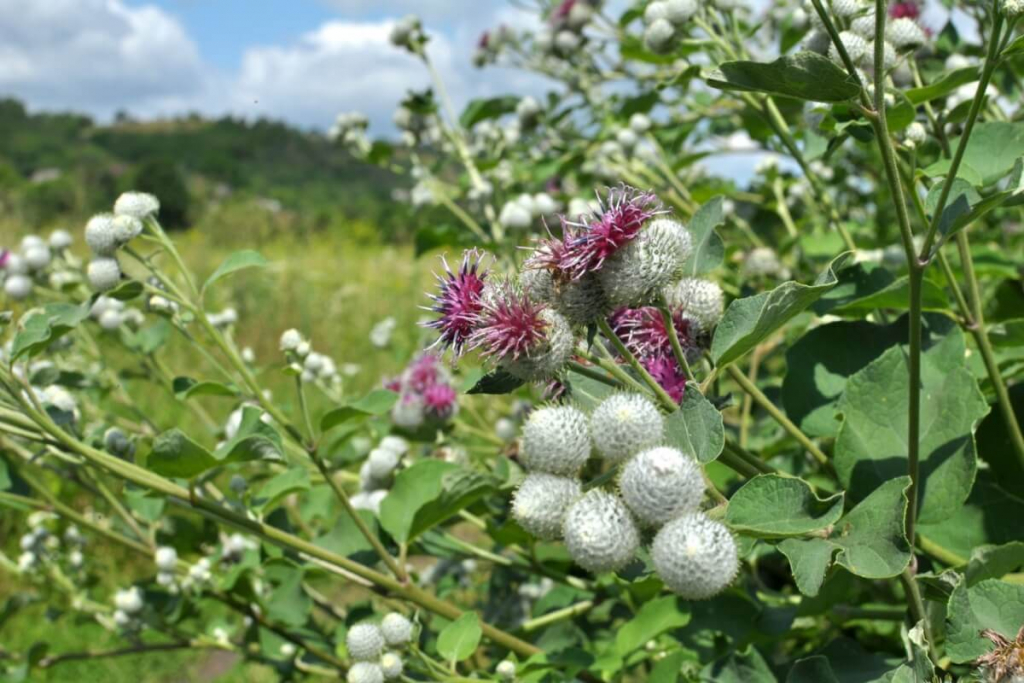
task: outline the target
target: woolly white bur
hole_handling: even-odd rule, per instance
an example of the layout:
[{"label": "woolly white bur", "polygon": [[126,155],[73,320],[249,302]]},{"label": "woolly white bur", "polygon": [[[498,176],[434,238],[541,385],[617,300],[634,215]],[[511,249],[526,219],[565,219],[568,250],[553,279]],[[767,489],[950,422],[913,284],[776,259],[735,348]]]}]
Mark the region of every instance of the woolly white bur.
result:
[{"label": "woolly white bur", "polygon": [[685,315],[699,326],[699,331],[706,334],[719,323],[724,311],[724,295],[719,285],[714,282],[697,278],[683,278],[677,283],[666,288],[663,293],[669,308],[682,308]]},{"label": "woolly white bur", "polygon": [[389,613],[382,621],[380,628],[387,645],[394,647],[408,644],[412,639],[413,629],[413,625],[411,621],[403,615],[398,613]]},{"label": "woolly white bur", "polygon": [[31,294],[33,287],[33,282],[28,276],[20,274],[14,274],[8,276],[4,283],[4,291],[7,296],[16,301],[25,299]]},{"label": "woolly white bur", "polygon": [[353,626],[348,632],[346,639],[346,643],[349,653],[353,660],[361,662],[368,662],[379,658],[385,647],[385,638],[380,628],[373,624],[365,623]]},{"label": "woolly white bur", "polygon": [[580,481],[574,478],[559,476],[541,472],[529,473],[517,490],[512,505],[512,513],[516,520],[524,529],[535,537],[542,540],[556,540],[561,537],[565,518],[570,506],[580,497],[582,490]]},{"label": "woolly white bur", "polygon": [[699,512],[681,517],[665,525],[656,535],[652,548],[652,560],[656,572],[668,588],[682,597],[694,600],[707,599],[719,593],[733,581],[737,573],[739,564],[736,544],[729,530],[722,523],[710,519]]},{"label": "woolly white bur", "polygon": [[501,680],[514,680],[516,669],[515,663],[510,660],[503,660],[496,668],[496,673]]},{"label": "woolly white bur", "polygon": [[173,572],[176,568],[178,557],[175,548],[168,546],[164,546],[157,549],[154,557],[157,568],[162,572]]},{"label": "woolly white bur", "polygon": [[349,670],[347,677],[347,683],[383,683],[384,679],[384,673],[381,666],[377,663],[365,662],[356,662]]},{"label": "woolly white bur", "polygon": [[391,652],[387,652],[381,657],[380,664],[380,668],[385,679],[390,680],[399,678],[402,675],[404,667],[402,659],[398,654]]},{"label": "woolly white bur", "polygon": [[683,264],[692,251],[692,239],[687,229],[677,222],[669,219],[659,219],[651,222],[639,236],[620,250],[606,262],[599,273],[601,287],[612,306],[634,306],[647,303],[653,294],[679,277]]},{"label": "woolly white bur", "polygon": [[671,447],[658,447],[639,453],[624,466],[620,480],[620,492],[627,506],[644,523],[651,526],[658,526],[687,513],[694,512],[699,508],[705,489],[703,477],[700,467],[694,459]]},{"label": "woolly white bur", "polygon": [[85,230],[85,240],[87,245],[96,256],[110,256],[115,252],[119,245],[117,241],[114,225],[114,214],[96,214],[87,222]]},{"label": "woolly white bur", "polygon": [[97,291],[107,291],[116,287],[120,281],[121,277],[121,270],[118,262],[115,258],[109,257],[101,257],[93,259],[88,265],[87,270],[87,276],[90,286]]},{"label": "woolly white bur", "polygon": [[595,447],[603,458],[611,462],[621,462],[642,450],[653,447],[663,440],[664,420],[655,405],[639,394],[621,394],[613,395],[604,400],[594,411],[591,418],[591,431]]},{"label": "woolly white bur", "polygon": [[566,516],[563,533],[567,550],[577,564],[595,574],[621,569],[633,560],[640,543],[639,531],[627,508],[618,497],[600,489],[593,489],[574,503]]},{"label": "woolly white bur", "polygon": [[119,196],[114,205],[114,213],[118,215],[130,216],[140,220],[156,214],[159,210],[159,202],[157,198],[151,194],[140,192],[125,192]]},{"label": "woolly white bur", "polygon": [[590,431],[586,415],[572,406],[553,406],[538,409],[531,413],[524,427],[520,457],[523,465],[527,470],[560,475],[575,475],[589,458],[591,448]]}]

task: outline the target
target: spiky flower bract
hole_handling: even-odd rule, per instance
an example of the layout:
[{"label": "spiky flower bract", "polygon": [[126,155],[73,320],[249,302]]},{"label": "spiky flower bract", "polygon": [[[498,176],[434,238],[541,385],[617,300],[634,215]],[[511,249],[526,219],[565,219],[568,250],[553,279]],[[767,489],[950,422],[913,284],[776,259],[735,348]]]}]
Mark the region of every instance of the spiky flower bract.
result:
[{"label": "spiky flower bract", "polygon": [[698,278],[684,278],[677,283],[666,288],[663,292],[666,301],[669,307],[674,310],[680,310],[682,314],[696,323],[698,329],[693,331],[703,334],[710,332],[718,323],[722,316],[724,309],[724,295],[720,286],[716,283]]},{"label": "spiky flower bract", "polygon": [[601,456],[611,462],[621,462],[641,451],[658,445],[663,440],[664,421],[658,410],[650,400],[638,394],[620,393],[607,397],[593,412],[591,418],[591,428],[594,444]]},{"label": "spiky flower bract", "polygon": [[356,663],[348,670],[347,679],[347,683],[383,683],[384,679],[384,674],[381,666],[377,663],[361,661]]},{"label": "spiky flower bract", "polygon": [[925,32],[921,27],[914,19],[907,17],[901,17],[893,20],[886,25],[886,38],[896,49],[900,50],[917,47],[923,44],[927,41],[927,36]]},{"label": "spiky flower bract", "polygon": [[114,214],[120,215],[130,216],[141,220],[151,216],[158,212],[160,207],[159,200],[152,194],[141,192],[125,192],[119,196],[114,205]]},{"label": "spiky flower bract", "polygon": [[548,303],[565,316],[571,325],[586,325],[604,316],[610,308],[596,274],[588,273],[577,279],[572,279],[560,270],[558,264],[565,247],[564,242],[550,241],[543,244],[523,265],[518,281],[524,292],[535,302]]},{"label": "spiky flower bract", "polygon": [[658,356],[651,356],[640,359],[643,366],[666,392],[672,400],[679,404],[682,400],[686,389],[686,376],[673,355],[660,355]]},{"label": "spiky flower bract", "polygon": [[658,526],[684,514],[696,511],[701,503],[705,487],[702,472],[695,459],[672,447],[656,447],[637,454],[624,466],[620,479],[620,490],[624,501],[638,519],[651,526]]},{"label": "spiky flower bract", "polygon": [[91,260],[87,267],[87,278],[91,287],[97,291],[107,291],[117,286],[121,278],[121,271],[120,266],[116,258],[110,257],[99,257]]},{"label": "spiky flower bract", "polygon": [[385,638],[378,626],[368,623],[355,624],[350,628],[346,637],[346,643],[349,653],[353,660],[366,662],[378,659],[385,648]]},{"label": "spiky flower bract", "polygon": [[[616,311],[609,320],[612,329],[630,351],[640,357],[672,355],[672,346],[669,331],[659,309],[655,307],[640,307],[638,308],[623,308]],[[692,320],[684,316],[682,308],[677,308],[672,315],[673,323],[680,345],[684,350],[699,353],[694,338],[696,336]]]},{"label": "spiky flower bract", "polygon": [[593,489],[572,505],[566,516],[563,533],[567,550],[576,563],[591,572],[600,573],[621,569],[633,560],[640,543],[639,531],[628,509],[618,497],[601,489]]},{"label": "spiky flower bract", "polygon": [[561,537],[566,514],[570,506],[580,497],[582,490],[580,481],[576,478],[554,475],[543,472],[532,472],[525,478],[516,492],[512,506],[513,515],[520,526],[538,539],[551,541]]},{"label": "spiky flower bract", "polygon": [[661,219],[653,221],[633,240],[608,259],[598,275],[604,295],[613,306],[631,306],[647,303],[656,292],[680,277],[685,259],[690,255],[692,241],[687,230],[675,221]]},{"label": "spiky flower bract", "polygon": [[1015,640],[1011,641],[1004,635],[992,629],[985,629],[980,632],[981,636],[993,644],[994,648],[976,659],[975,664],[987,676],[987,680],[996,683],[1020,683],[1024,678],[1024,626],[1021,626],[1016,635]]},{"label": "spiky flower bract", "polygon": [[444,275],[436,275],[439,285],[438,292],[429,296],[435,303],[430,309],[440,316],[435,320],[425,324],[429,327],[438,330],[440,336],[437,343],[452,350],[457,356],[462,353],[475,329],[479,316],[483,309],[481,297],[487,275],[486,270],[481,268],[482,254],[474,250],[467,250],[457,271],[453,272],[446,259],[442,258],[444,269]]},{"label": "spiky flower bract", "polygon": [[596,212],[575,222],[562,216],[563,237],[555,252],[558,258],[558,268],[571,279],[579,279],[586,273],[599,271],[604,263],[620,249],[634,239],[646,222],[663,211],[656,195],[624,185],[610,189]]},{"label": "spiky flower bract", "polygon": [[398,647],[407,644],[411,641],[413,632],[413,625],[411,621],[403,615],[396,612],[388,613],[383,619],[380,628],[386,642],[389,646]]},{"label": "spiky flower bract", "polygon": [[738,571],[739,563],[735,541],[726,526],[700,513],[693,513],[678,518],[668,523],[658,532],[652,545],[652,559],[655,571],[669,589],[685,598],[694,600],[707,599],[717,595],[733,581]]},{"label": "spiky flower bract", "polygon": [[424,408],[427,417],[440,421],[446,421],[452,418],[457,411],[458,406],[457,399],[458,395],[454,387],[447,384],[436,384],[429,387],[423,392]]},{"label": "spiky flower bract", "polygon": [[520,460],[527,470],[562,475],[576,475],[589,458],[591,448],[590,430],[586,415],[573,406],[549,406],[532,411],[524,424]]}]

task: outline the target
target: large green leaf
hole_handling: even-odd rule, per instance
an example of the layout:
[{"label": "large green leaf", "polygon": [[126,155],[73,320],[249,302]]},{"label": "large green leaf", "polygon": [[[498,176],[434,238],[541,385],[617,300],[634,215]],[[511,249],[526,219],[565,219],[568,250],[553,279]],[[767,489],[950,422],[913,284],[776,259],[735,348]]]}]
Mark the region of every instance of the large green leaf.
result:
[{"label": "large green leaf", "polygon": [[438,651],[448,662],[458,662],[469,658],[475,651],[482,637],[482,631],[478,616],[473,612],[466,612],[457,619],[446,626],[438,635],[437,644]]},{"label": "large green leaf", "polygon": [[[989,409],[973,376],[965,367],[963,335],[954,328],[943,340],[921,354],[920,459],[919,520],[923,523],[939,522],[955,513],[969,496],[976,470],[974,429]],[[907,471],[908,373],[906,353],[901,347],[893,347],[850,378],[838,407],[844,418],[836,439],[834,463],[838,477],[853,499],[861,499],[881,484]]]},{"label": "large green leaf", "polygon": [[666,441],[685,453],[694,456],[700,463],[708,463],[718,458],[724,447],[724,428],[722,415],[700,391],[697,384],[689,382],[678,410],[666,417],[665,427]]},{"label": "large green leaf", "polygon": [[274,588],[265,602],[268,616],[274,621],[291,626],[302,626],[307,620],[312,609],[312,600],[302,589],[303,569],[288,562],[279,562],[267,568],[267,573],[277,584]]},{"label": "large green leaf", "polygon": [[715,331],[711,347],[711,354],[717,364],[721,366],[737,360],[818,299],[838,283],[836,273],[847,260],[849,253],[845,253],[835,258],[811,286],[793,282],[787,282],[770,291],[732,301]]},{"label": "large green leaf", "polygon": [[398,542],[408,542],[413,536],[414,523],[419,510],[439,497],[444,489],[444,475],[460,470],[457,465],[437,460],[421,460],[399,473],[388,495],[382,502],[379,516],[382,527]]},{"label": "large green leaf", "polygon": [[[918,524],[919,535],[966,559],[971,555],[975,548],[989,544],[1004,544],[1021,539],[1020,520],[1024,518],[1024,500],[1013,487],[1017,479],[1004,480],[987,471],[981,470],[967,503],[948,519],[937,524]],[[1011,490],[1004,489],[1004,485],[1009,485]]]},{"label": "large green leaf", "polygon": [[615,391],[613,387],[570,370],[567,374],[567,382],[571,391],[570,395],[572,400],[580,409],[589,414],[606,398]]},{"label": "large green leaf", "polygon": [[[993,121],[980,123],[975,126],[967,144],[963,158],[963,164],[977,171],[981,178],[983,185],[990,185],[1005,176],[1013,167],[1017,159],[1024,155],[1024,122]],[[947,160],[932,165],[939,171],[949,167]],[[950,140],[951,147],[955,149],[959,143],[959,139]],[[930,166],[925,172],[932,175]]]},{"label": "large green leaf", "polygon": [[1015,541],[1001,545],[988,545],[973,549],[966,569],[964,573],[968,588],[987,579],[999,579],[1008,574],[1024,567],[1024,541]]},{"label": "large green leaf", "polygon": [[901,476],[884,483],[841,519],[830,539],[840,550],[835,560],[852,573],[865,578],[890,578],[899,574],[910,562],[912,555],[905,533],[905,522],[907,503],[906,491],[910,484],[910,477]]},{"label": "large green leaf", "polygon": [[398,399],[398,394],[392,391],[381,389],[373,391],[357,400],[346,405],[334,409],[323,415],[321,419],[321,430],[325,432],[335,427],[351,421],[364,419],[372,416],[385,414],[389,411]]},{"label": "large green leaf", "polygon": [[261,514],[265,514],[271,510],[288,495],[302,491],[308,491],[310,487],[309,471],[302,466],[296,466],[277,475],[266,482],[256,494],[252,501],[252,506]]},{"label": "large green leaf", "polygon": [[707,80],[708,84],[721,89],[748,92],[758,92],[820,102],[842,102],[857,96],[861,89],[844,69],[828,58],[810,51],[802,51],[792,56],[784,56],[770,63],[762,63],[750,61],[735,61],[722,64],[717,72],[712,73]]},{"label": "large green leaf", "polygon": [[24,355],[35,355],[44,350],[47,346],[72,330],[89,315],[89,306],[66,303],[51,303],[26,315],[19,323],[18,330],[14,335],[10,354],[12,360],[16,360]]},{"label": "large green leaf", "polygon": [[484,99],[473,99],[467,104],[460,117],[460,124],[467,129],[472,128],[477,122],[495,118],[514,111],[521,98],[515,96],[502,96]]},{"label": "large green leaf", "polygon": [[[835,437],[839,428],[838,403],[849,379],[892,346],[906,343],[908,335],[907,317],[903,316],[892,324],[878,325],[863,321],[842,321],[820,326],[810,330],[786,351],[786,371],[782,387],[782,398],[787,414],[809,436]],[[927,314],[924,320],[923,342],[926,349],[945,336],[956,324],[944,315]]]},{"label": "large green leaf", "polygon": [[419,508],[416,512],[409,534],[410,539],[417,537],[425,531],[445,521],[498,489],[500,482],[493,476],[465,469],[456,469],[445,473],[441,476],[441,488],[437,496]]},{"label": "large green leaf", "polygon": [[769,668],[761,655],[754,647],[750,646],[747,650],[734,652],[724,659],[706,666],[701,672],[700,682],[705,683],[777,683],[777,679]]},{"label": "large green leaf", "polygon": [[[360,531],[350,515],[342,514],[337,517],[334,525],[330,531],[316,539],[315,544],[337,554],[370,564],[374,563],[378,559],[375,551],[369,542]],[[373,513],[368,510],[360,510],[356,512],[372,533],[377,534],[377,521]]]},{"label": "large green leaf", "polygon": [[[1003,189],[983,198],[970,183],[960,178],[954,179],[947,201],[938,224],[938,233],[943,239],[947,239],[979,219],[989,212],[1003,205],[1012,206],[1024,202],[1024,161],[1017,159],[1012,169],[1008,185]],[[930,215],[934,213],[942,190],[943,181],[932,186],[927,197],[926,207]]]},{"label": "large green leaf", "polygon": [[264,420],[265,413],[260,409],[253,406],[244,406],[239,427],[234,437],[219,445],[212,455],[223,464],[260,459],[272,459],[280,457],[283,451],[281,436],[273,426]]},{"label": "large green leaf", "polygon": [[[841,270],[838,274],[839,282],[832,290],[824,294],[811,308],[818,314],[864,314],[879,309],[907,310],[909,306],[909,280],[907,276],[898,277],[881,265],[856,264]],[[922,309],[929,311],[944,311],[950,308],[949,299],[942,287],[925,278],[922,284]]]},{"label": "large green leaf", "polygon": [[229,255],[207,279],[202,288],[204,292],[213,284],[217,281],[227,276],[240,270],[255,267],[264,267],[267,263],[266,259],[258,252],[251,250],[240,250]]},{"label": "large green leaf", "polygon": [[952,71],[943,76],[940,80],[925,86],[910,89],[905,92],[906,96],[913,104],[918,105],[946,96],[961,86],[978,80],[980,76],[980,69],[975,66],[969,66]]},{"label": "large green leaf", "polygon": [[616,650],[620,656],[625,657],[666,631],[685,626],[691,619],[689,605],[676,596],[667,596],[645,602],[637,612],[635,616],[619,628],[616,634]]},{"label": "large green leaf", "polygon": [[683,271],[688,276],[695,276],[708,272],[721,265],[724,257],[724,244],[716,229],[723,221],[722,205],[723,201],[722,197],[714,197],[706,202],[693,216],[687,227],[692,239],[692,251],[684,264]]},{"label": "large green leaf", "polygon": [[235,397],[239,393],[237,387],[227,385],[219,382],[206,380],[199,381],[183,376],[174,378],[172,387],[177,399],[184,400],[198,396],[210,396]]},{"label": "large green leaf", "polygon": [[148,469],[165,477],[191,478],[218,465],[218,461],[204,448],[179,429],[175,428],[156,437],[146,461]]},{"label": "large green leaf", "polygon": [[843,512],[844,494],[839,493],[823,499],[816,496],[807,483],[797,478],[770,474],[758,476],[750,480],[731,496],[725,519],[726,523],[736,531],[743,534],[766,538],[778,538],[803,535],[829,527],[839,520]]},{"label": "large green leaf", "polygon": [[989,578],[969,588],[964,580],[958,584],[951,595],[947,609],[947,623],[946,652],[952,661],[959,663],[972,661],[994,648],[992,642],[980,635],[982,630],[991,629],[1012,641],[1024,623],[1024,585],[1012,584]]},{"label": "large green leaf", "polygon": [[811,657],[799,660],[795,663],[786,678],[786,683],[840,683],[835,674],[827,658],[821,655]]},{"label": "large green leaf", "polygon": [[835,545],[822,538],[788,538],[779,543],[778,549],[789,560],[793,576],[798,589],[803,594],[810,597],[818,595],[826,573],[832,561],[832,557],[836,549]]}]

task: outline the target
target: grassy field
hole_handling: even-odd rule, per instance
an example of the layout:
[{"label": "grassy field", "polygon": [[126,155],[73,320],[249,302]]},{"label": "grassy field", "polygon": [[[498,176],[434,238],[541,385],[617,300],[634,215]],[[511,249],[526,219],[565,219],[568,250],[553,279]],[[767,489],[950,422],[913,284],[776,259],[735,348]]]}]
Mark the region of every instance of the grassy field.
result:
[{"label": "grassy field", "polygon": [[[411,248],[361,243],[345,235],[319,234],[300,240],[290,237],[262,238],[256,248],[271,262],[268,268],[245,271],[219,283],[208,299],[209,311],[233,305],[240,315],[234,334],[239,347],[252,347],[261,368],[260,379],[280,404],[289,409],[294,401],[293,379],[280,371],[284,360],[277,346],[281,331],[296,326],[312,340],[313,348],[334,358],[338,365],[355,364],[359,370],[346,380],[346,395],[358,396],[379,384],[383,376],[396,374],[427,338],[417,324],[437,261],[434,257],[414,258]],[[276,675],[266,667],[238,664],[220,654],[198,651],[142,655],[62,664],[32,680],[125,682],[218,681],[276,681]],[[50,653],[114,648],[125,644],[95,624],[49,613],[43,603],[30,604],[11,618],[4,618],[2,603],[14,595],[32,596],[34,589],[0,570],[0,651],[25,652],[34,642],[48,642]],[[233,250],[253,247],[242,230],[236,228],[217,233],[209,229],[175,236],[185,259],[201,281]],[[182,338],[174,337],[164,352],[164,359],[174,373],[201,379],[222,379]],[[184,410],[169,396],[127,383],[128,392],[161,427],[176,424]],[[132,577],[133,558],[109,553],[98,553],[99,575],[122,581]],[[369,341],[370,328],[387,315],[398,321],[389,349],[375,349]],[[234,406],[233,401],[203,397],[204,407],[220,421]],[[9,224],[0,227],[3,244],[16,245],[24,232]],[[17,535],[0,540],[0,547],[11,557],[17,557]],[[84,257],[86,248],[78,241],[74,251]],[[0,535],[5,528],[13,532],[16,525],[0,524]],[[138,566],[140,577],[151,568]]]}]

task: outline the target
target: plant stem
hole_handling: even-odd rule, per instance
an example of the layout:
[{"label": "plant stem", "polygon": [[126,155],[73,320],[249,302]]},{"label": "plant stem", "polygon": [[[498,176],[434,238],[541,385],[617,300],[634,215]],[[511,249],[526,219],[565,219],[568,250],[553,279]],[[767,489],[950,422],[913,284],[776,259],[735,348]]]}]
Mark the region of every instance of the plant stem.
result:
[{"label": "plant stem", "polygon": [[679,407],[676,403],[643,366],[632,352],[628,349],[611,328],[607,321],[603,317],[598,319],[598,328],[601,332],[613,345],[619,354],[645,382],[665,409],[673,412]]},{"label": "plant stem", "polygon": [[621,388],[622,383],[615,379],[599,372],[590,367],[575,361],[570,361],[569,366],[574,372],[614,388]]},{"label": "plant stem", "polygon": [[521,625],[520,630],[527,633],[544,627],[563,620],[573,618],[587,612],[594,606],[594,602],[589,599],[526,621]]},{"label": "plant stem", "polygon": [[129,655],[156,652],[164,652],[182,649],[205,648],[217,649],[214,646],[188,641],[180,642],[158,643],[141,644],[122,648],[107,650],[72,652],[48,656],[40,660],[38,664],[39,668],[46,669],[64,662],[99,659],[119,657]]},{"label": "plant stem", "polygon": [[672,350],[676,361],[683,373],[686,381],[696,381],[693,373],[686,358],[685,352],[682,348],[674,322],[672,314],[664,303],[660,303],[658,307],[662,320],[667,332]]},{"label": "plant stem", "polygon": [[819,463],[826,467],[830,467],[830,462],[826,454],[808,437],[752,382],[734,365],[730,364],[725,369],[732,379],[778,422],[780,426],[803,446]]},{"label": "plant stem", "polygon": [[[960,139],[941,188],[940,194],[920,254],[920,260],[926,262],[931,259],[931,252],[940,221],[952,188],[953,181],[956,177],[977,118],[996,64],[998,60],[999,38],[1002,27],[1003,16],[997,0],[993,1],[994,24],[988,42],[989,47],[980,78]],[[884,17],[879,23],[884,24]]]},{"label": "plant stem", "polygon": [[901,573],[900,577],[906,591],[909,611],[915,624],[920,622],[923,628],[929,656],[933,663],[939,662],[935,648],[931,627],[922,596],[911,569],[907,568]]}]

